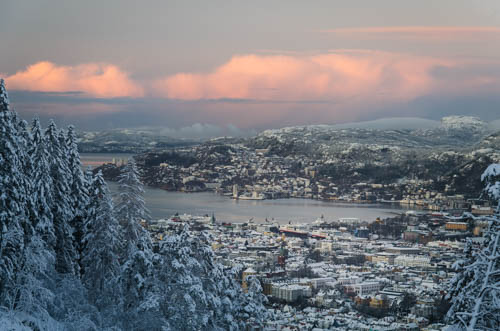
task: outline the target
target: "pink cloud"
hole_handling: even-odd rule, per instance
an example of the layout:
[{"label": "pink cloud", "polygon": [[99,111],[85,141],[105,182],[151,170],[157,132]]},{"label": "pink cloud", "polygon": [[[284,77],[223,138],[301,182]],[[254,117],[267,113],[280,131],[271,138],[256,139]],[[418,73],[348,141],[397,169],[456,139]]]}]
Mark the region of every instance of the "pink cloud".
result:
[{"label": "pink cloud", "polygon": [[102,98],[125,97],[140,97],[144,95],[143,88],[131,80],[128,75],[115,65],[96,63],[82,64],[74,66],[60,66],[50,62],[45,61],[36,63],[27,67],[25,71],[21,71],[5,78],[10,89],[14,89],[45,92],[59,92],[80,91],[90,96]]},{"label": "pink cloud", "polygon": [[[252,54],[235,56],[225,63],[206,73],[181,73],[165,77],[153,83],[153,94],[159,97],[183,100],[200,100],[196,105],[199,116],[204,116],[204,120],[216,119],[224,123],[232,123],[244,128],[275,123],[280,126],[299,123],[328,123],[342,121],[353,121],[370,116],[370,112],[391,109],[395,112],[392,116],[404,116],[405,106],[418,98],[428,96],[445,96],[479,95],[483,93],[500,93],[500,78],[498,68],[500,64],[499,60],[436,57],[377,51],[345,49],[319,54]],[[401,112],[394,110],[400,105]]]},{"label": "pink cloud", "polygon": [[[124,72],[114,65],[98,64],[84,64],[72,66],[59,66],[49,62],[40,62],[6,78],[8,89],[51,92],[83,91],[86,95],[100,98],[153,96],[158,98],[183,100],[192,102],[167,102],[161,107],[155,104],[155,112],[173,113],[180,118],[192,118],[201,123],[232,124],[242,128],[291,125],[299,123],[328,123],[369,118],[374,111],[392,111],[391,116],[404,116],[405,106],[420,97],[431,96],[438,97],[488,94],[497,96],[500,92],[500,60],[492,58],[447,58],[368,50],[345,49],[319,53],[307,53],[281,52],[270,54],[251,54],[234,56],[226,62],[206,73],[183,72],[145,83],[144,88],[134,81]],[[68,107],[55,104],[45,105],[41,111],[48,114],[73,113],[113,113],[128,109],[135,109],[133,105],[102,103],[98,100],[92,104],[86,103]]]},{"label": "pink cloud", "polygon": [[449,61],[434,58],[393,53],[370,51],[354,51],[350,50],[323,54],[302,56],[282,55],[248,55],[236,56],[210,73],[201,74],[195,73],[181,73],[156,81],[154,85],[155,92],[158,96],[185,100],[230,98],[239,99],[294,101],[313,100],[336,101],[352,97],[382,101],[410,99],[428,92],[434,86],[430,71],[433,67],[450,65]]}]

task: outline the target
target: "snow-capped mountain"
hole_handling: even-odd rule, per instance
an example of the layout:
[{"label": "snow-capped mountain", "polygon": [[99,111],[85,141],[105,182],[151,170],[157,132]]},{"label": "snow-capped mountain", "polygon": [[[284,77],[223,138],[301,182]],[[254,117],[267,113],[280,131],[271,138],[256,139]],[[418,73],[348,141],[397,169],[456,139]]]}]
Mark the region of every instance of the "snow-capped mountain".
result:
[{"label": "snow-capped mountain", "polygon": [[288,127],[279,129],[265,130],[254,138],[257,140],[274,139],[280,142],[287,142],[300,139],[305,143],[319,143],[333,147],[335,146],[343,148],[350,144],[360,144],[389,147],[419,148],[455,146],[471,146],[479,142],[485,137],[493,132],[485,122],[476,117],[464,116],[450,116],[442,118],[441,122],[421,119],[414,119],[394,118],[365,122],[336,125],[315,125]]},{"label": "snow-capped mountain", "polygon": [[473,132],[483,132],[487,130],[487,124],[478,117],[466,116],[449,116],[441,118],[441,127],[447,130],[469,130]]}]

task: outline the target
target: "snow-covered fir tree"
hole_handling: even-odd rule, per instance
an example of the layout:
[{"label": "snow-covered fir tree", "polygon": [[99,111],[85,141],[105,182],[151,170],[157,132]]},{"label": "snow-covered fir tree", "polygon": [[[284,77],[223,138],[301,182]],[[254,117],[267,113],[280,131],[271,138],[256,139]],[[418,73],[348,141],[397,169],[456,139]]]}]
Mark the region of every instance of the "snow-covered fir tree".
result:
[{"label": "snow-covered fir tree", "polygon": [[53,182],[53,195],[54,203],[52,207],[52,212],[54,219],[54,225],[56,240],[56,270],[61,273],[68,273],[72,274],[78,272],[77,253],[74,243],[73,230],[70,223],[73,218],[70,196],[70,171],[68,167],[65,140],[63,135],[59,131],[52,120],[45,132],[47,143],[48,151],[51,156],[50,171]]},{"label": "snow-covered fir tree", "polygon": [[36,228],[36,221],[39,216],[34,203],[36,199],[33,195],[34,183],[31,177],[34,169],[30,152],[31,136],[24,121],[18,121],[16,114],[9,109],[9,104],[4,82],[0,81],[0,102],[2,111],[0,115],[2,132],[0,139],[1,159],[7,162],[0,162],[2,202],[0,208],[2,232],[1,249],[2,264],[0,268],[1,277],[0,306],[9,308],[13,312],[25,313],[30,312],[31,314],[25,324],[35,326],[40,318],[50,319],[47,308],[54,294],[46,286],[53,264],[53,257],[40,233]]},{"label": "snow-covered fir tree", "polygon": [[100,172],[95,175],[92,185],[90,209],[85,224],[84,248],[82,252],[82,265],[84,268],[82,280],[88,290],[89,296],[91,301],[101,308],[113,303],[113,298],[117,298],[119,294],[117,283],[120,270],[119,257],[120,236],[119,225],[113,214],[113,204],[109,190]]},{"label": "snow-covered fir tree", "polygon": [[[215,315],[220,303],[212,299],[216,292],[208,293],[204,283],[213,288],[218,284],[207,284],[211,281],[216,281],[216,279],[202,279],[209,276],[208,271],[212,274],[213,270],[207,270],[208,266],[203,258],[205,247],[201,247],[200,240],[192,238],[186,228],[180,234],[167,237],[161,244],[160,253],[163,258],[162,269],[159,273],[160,280],[165,287],[166,296],[161,299],[165,300],[161,305],[171,328],[175,329],[194,330],[198,328],[209,329],[214,320]],[[169,302],[176,302],[170,305]]]},{"label": "snow-covered fir tree", "polygon": [[150,236],[145,234],[145,230],[140,223],[142,221],[149,221],[150,217],[149,212],[145,206],[143,185],[140,179],[139,172],[133,158],[130,157],[119,178],[119,190],[118,201],[116,205],[116,216],[123,229],[123,236],[126,246],[126,255],[131,255],[138,249],[151,248],[150,242],[147,238]]},{"label": "snow-covered fir tree", "polygon": [[[226,273],[221,265],[215,262],[213,251],[208,244],[209,240],[208,236],[203,233],[196,237],[189,233],[189,229],[186,225],[180,233],[166,238],[160,243],[160,250],[161,266],[157,273],[164,295],[159,298],[162,311],[172,329],[193,330],[203,329],[216,330],[238,330],[253,324],[258,327],[266,316],[265,309],[262,305],[264,299],[260,295],[257,299],[259,288],[253,287],[250,295],[245,294],[240,286],[233,277],[233,273]],[[256,316],[262,313],[261,317]]]},{"label": "snow-covered fir tree", "polygon": [[3,78],[0,82],[0,301],[10,306],[15,300],[12,292],[15,285],[15,276],[20,270],[25,238],[24,237],[23,224],[26,224],[27,216],[25,212],[26,198],[26,194],[25,179],[23,175],[23,164],[20,157],[22,145],[17,130],[17,125],[14,114],[10,109],[8,96]]},{"label": "snow-covered fir tree", "polygon": [[[479,218],[488,222],[488,227],[483,236],[484,242],[477,244],[468,239],[465,250],[468,259],[457,261],[453,266],[460,272],[452,279],[448,296],[451,301],[451,307],[447,314],[447,320],[455,324],[458,328],[470,331],[475,330],[500,330],[500,214],[497,206],[494,216]],[[496,205],[500,205],[500,164],[492,164],[486,169],[481,178],[485,186],[485,191]]]},{"label": "snow-covered fir tree", "polygon": [[31,312],[47,320],[50,319],[48,308],[54,296],[53,292],[50,288],[51,279],[54,275],[54,255],[53,250],[55,239],[51,206],[53,202],[51,193],[52,179],[50,175],[48,163],[49,158],[43,137],[43,133],[38,119],[35,119],[30,134],[27,130],[25,125],[20,125],[20,132],[25,150],[22,154],[25,159],[25,167],[26,185],[29,196],[26,200],[30,229],[24,228],[25,243],[19,270],[16,275],[16,310],[22,312]]},{"label": "snow-covered fir tree", "polygon": [[496,213],[500,215],[500,164],[491,164],[485,171],[481,176],[481,180],[485,187],[484,192],[496,205]]},{"label": "snow-covered fir tree", "polygon": [[250,324],[260,325],[265,312],[258,282],[251,283],[248,294],[244,293],[234,276],[235,272],[229,273],[219,264],[215,263],[214,255],[208,244],[210,239],[204,235],[194,237],[187,228],[178,234],[168,237],[160,244],[159,253],[154,252],[150,234],[140,223],[150,217],[144,203],[144,191],[133,159],[128,163],[120,180],[120,193],[116,214],[109,192],[101,174],[93,175],[91,171],[82,173],[73,127],[69,128],[67,134],[58,130],[53,121],[44,132],[38,119],[34,119],[31,132],[10,107],[5,85],[1,80],[0,85],[0,329],[27,330],[178,330],[239,330]]},{"label": "snow-covered fir tree", "polygon": [[267,316],[267,310],[264,305],[268,302],[267,297],[263,294],[263,290],[260,282],[258,278],[254,276],[249,276],[247,280],[248,284],[248,297],[247,301],[244,306],[245,315],[248,319],[249,324],[259,325],[263,325]]},{"label": "snow-covered fir tree", "polygon": [[[124,261],[121,268],[119,282],[121,294],[120,299],[120,309],[121,313],[118,324],[126,330],[139,330],[162,329],[158,326],[164,325],[164,318],[161,314],[158,306],[159,298],[162,294],[159,290],[157,276],[155,266],[156,254],[147,246],[142,249],[138,249],[132,252]],[[143,241],[148,240],[144,237]]]},{"label": "snow-covered fir tree", "polygon": [[33,225],[38,233],[50,247],[55,247],[55,234],[52,211],[54,203],[53,193],[52,189],[53,185],[53,181],[50,172],[50,163],[49,165],[50,156],[47,149],[45,140],[39,118],[34,118],[31,130],[32,136],[32,146],[30,150],[30,155],[33,162],[31,175],[33,186],[32,184],[31,196],[33,200],[34,208],[31,214]]},{"label": "snow-covered fir tree", "polygon": [[69,181],[69,197],[72,217],[70,224],[73,230],[74,244],[78,258],[78,265],[80,265],[82,251],[83,249],[84,221],[86,217],[87,207],[89,203],[89,194],[88,190],[92,180],[92,176],[89,177],[89,183],[87,180],[83,172],[77,145],[76,133],[74,127],[70,125],[67,131],[66,144],[68,168],[70,172]]},{"label": "snow-covered fir tree", "polygon": [[22,256],[19,270],[16,274],[15,289],[15,295],[14,310],[23,313],[29,312],[39,318],[50,319],[49,307],[54,297],[54,293],[50,287],[52,281],[54,266],[54,256],[51,250],[43,239],[40,234],[36,232],[30,236],[30,241],[25,245]]},{"label": "snow-covered fir tree", "polygon": [[68,168],[71,174],[70,179],[70,191],[71,205],[74,217],[84,218],[85,213],[86,200],[88,197],[87,186],[83,172],[79,153],[78,151],[76,133],[74,127],[70,125],[67,131],[66,142],[67,158]]},{"label": "snow-covered fir tree", "polygon": [[29,131],[27,122],[21,119],[17,124],[17,128],[19,140],[19,157],[22,164],[23,172],[23,181],[22,185],[26,193],[25,202],[25,211],[27,216],[23,225],[23,229],[25,233],[25,244],[30,241],[31,237],[34,233],[34,218],[33,212],[35,209],[33,193],[35,188],[32,176],[34,167],[32,156],[30,152],[33,145],[31,132]]},{"label": "snow-covered fir tree", "polygon": [[143,185],[140,179],[138,170],[133,159],[130,159],[120,175],[118,200],[115,210],[116,219],[120,222],[123,243],[120,255],[122,264],[119,282],[122,293],[121,306],[123,313],[121,320],[122,326],[126,329],[152,329],[154,321],[161,324],[162,318],[159,314],[159,310],[154,308],[152,303],[157,296],[157,283],[155,277],[154,261],[157,255],[153,253],[151,238],[147,230],[140,224],[144,220],[149,220],[149,212],[145,206]]}]

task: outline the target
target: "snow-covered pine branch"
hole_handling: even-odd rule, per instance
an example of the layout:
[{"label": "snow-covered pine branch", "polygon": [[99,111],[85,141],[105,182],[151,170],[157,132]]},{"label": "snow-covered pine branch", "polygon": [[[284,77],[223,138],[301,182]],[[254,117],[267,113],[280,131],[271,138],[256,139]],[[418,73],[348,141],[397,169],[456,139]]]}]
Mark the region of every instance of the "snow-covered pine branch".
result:
[{"label": "snow-covered pine branch", "polygon": [[[488,222],[488,227],[484,234],[484,243],[479,247],[474,247],[469,239],[465,249],[468,259],[455,264],[458,273],[451,281],[448,297],[451,301],[451,307],[447,314],[448,321],[459,325],[468,331],[490,329],[496,330],[500,329],[500,289],[498,285],[500,281],[500,231],[500,218],[499,209],[497,208],[496,214],[490,217],[481,217]],[[481,178],[485,186],[485,192],[494,202],[498,202],[499,194],[497,190],[500,171],[500,164],[493,164],[486,169]]]}]

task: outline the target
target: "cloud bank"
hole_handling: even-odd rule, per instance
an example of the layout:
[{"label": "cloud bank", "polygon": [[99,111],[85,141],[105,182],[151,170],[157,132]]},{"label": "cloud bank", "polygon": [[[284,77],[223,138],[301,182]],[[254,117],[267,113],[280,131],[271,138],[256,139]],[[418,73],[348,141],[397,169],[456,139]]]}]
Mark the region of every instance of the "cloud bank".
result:
[{"label": "cloud bank", "polygon": [[[222,126],[233,125],[245,129],[307,124],[338,123],[389,117],[423,117],[437,119],[441,116],[467,113],[496,120],[499,109],[500,81],[500,59],[421,56],[403,53],[345,49],[313,54],[288,53],[274,54],[249,54],[237,55],[208,72],[184,72],[139,82],[135,80],[124,70],[115,65],[94,63],[65,66],[47,62],[38,62],[6,78],[8,88],[16,98],[12,101],[32,113],[51,114],[82,119],[86,116],[106,127],[134,125],[173,124],[195,134],[197,130],[208,132]],[[206,123],[203,127],[196,123]]]},{"label": "cloud bank", "polygon": [[17,72],[13,75],[6,77],[9,89],[34,91],[43,92],[81,92],[87,95],[100,98],[131,97],[140,97],[144,95],[143,88],[129,78],[128,75],[115,65],[95,63],[82,64],[74,66],[65,66],[57,65],[50,62],[44,61],[28,66],[25,70]]},{"label": "cloud bank", "polygon": [[433,88],[432,69],[438,66],[450,66],[450,62],[445,60],[401,54],[372,51],[341,51],[339,52],[306,56],[276,55],[248,55],[236,56],[210,73],[203,74],[189,73],[181,73],[156,81],[154,85],[154,91],[157,96],[185,100],[208,99],[241,99],[295,101],[336,101],[354,97],[379,101],[409,99],[426,93]]}]

